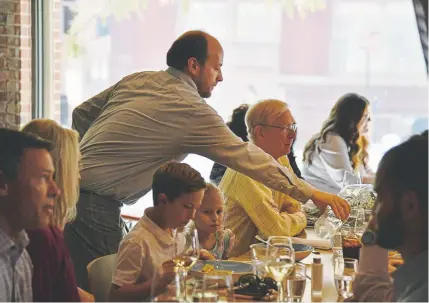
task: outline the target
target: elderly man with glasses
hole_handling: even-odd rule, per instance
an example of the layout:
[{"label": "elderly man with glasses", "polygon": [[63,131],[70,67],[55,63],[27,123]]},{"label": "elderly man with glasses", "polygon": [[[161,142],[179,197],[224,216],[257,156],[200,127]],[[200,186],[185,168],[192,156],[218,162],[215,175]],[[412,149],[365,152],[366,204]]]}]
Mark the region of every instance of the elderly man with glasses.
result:
[{"label": "elderly man with glasses", "polygon": [[[278,191],[273,190],[261,183],[253,180],[245,175],[228,168],[219,186],[225,197],[226,206],[225,211],[225,226],[233,231],[236,236],[236,244],[230,256],[238,256],[249,250],[249,246],[255,242],[255,236],[258,235],[265,239],[272,235],[281,236],[293,236],[299,234],[306,226],[307,222],[305,214],[301,210],[299,202],[291,197]],[[282,165],[291,169],[287,156],[296,137],[297,125],[286,103],[278,100],[263,100],[253,106],[248,110],[245,120],[251,142],[269,154]]]}]

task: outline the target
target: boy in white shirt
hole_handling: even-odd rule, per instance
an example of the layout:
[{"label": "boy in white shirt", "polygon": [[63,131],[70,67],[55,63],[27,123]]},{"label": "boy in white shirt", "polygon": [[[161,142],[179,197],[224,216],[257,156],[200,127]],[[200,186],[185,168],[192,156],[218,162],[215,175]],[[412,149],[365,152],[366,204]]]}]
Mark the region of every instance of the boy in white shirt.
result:
[{"label": "boy in white shirt", "polygon": [[206,187],[206,183],[200,173],[185,163],[170,162],[161,167],[154,173],[152,186],[154,206],[146,209],[144,215],[122,241],[119,247],[117,262],[113,274],[110,295],[110,301],[140,301],[150,298],[153,277],[155,273],[159,278],[156,288],[152,293],[159,293],[174,277],[174,265],[172,261],[175,253],[175,234],[177,228],[182,228],[194,217],[196,209],[200,206]]}]

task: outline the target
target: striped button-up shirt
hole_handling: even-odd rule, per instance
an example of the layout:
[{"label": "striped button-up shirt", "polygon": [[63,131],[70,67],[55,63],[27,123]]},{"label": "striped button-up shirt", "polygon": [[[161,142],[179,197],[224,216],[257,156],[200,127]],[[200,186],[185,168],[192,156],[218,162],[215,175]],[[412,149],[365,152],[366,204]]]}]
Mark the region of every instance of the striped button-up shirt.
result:
[{"label": "striped button-up shirt", "polygon": [[272,188],[283,192],[303,202],[307,201],[313,194],[314,188],[296,176],[293,171],[280,165],[269,155],[253,144],[244,142],[232,133],[218,114],[199,95],[196,85],[188,75],[170,67],[165,71],[136,73],[126,77],[116,84],[82,104],[73,111],[73,127],[83,136],[80,146],[82,154],[81,188],[105,197],[110,197],[125,203],[131,204],[148,192],[151,188],[153,174],[163,164],[170,160],[183,160],[188,153],[199,154],[240,172]]},{"label": "striped button-up shirt", "polygon": [[21,301],[32,302],[32,270],[33,268],[31,260],[25,248],[29,242],[27,235],[25,231],[20,232],[15,242],[3,231],[0,228],[0,302],[19,302]]}]

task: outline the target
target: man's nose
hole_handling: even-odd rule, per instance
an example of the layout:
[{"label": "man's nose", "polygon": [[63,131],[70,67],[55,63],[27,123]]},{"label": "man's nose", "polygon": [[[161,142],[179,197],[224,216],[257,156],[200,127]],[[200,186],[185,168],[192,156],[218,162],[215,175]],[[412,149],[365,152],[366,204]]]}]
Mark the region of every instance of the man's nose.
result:
[{"label": "man's nose", "polygon": [[61,191],[55,181],[52,181],[50,188],[49,195],[49,197],[54,198],[59,197],[61,195]]}]

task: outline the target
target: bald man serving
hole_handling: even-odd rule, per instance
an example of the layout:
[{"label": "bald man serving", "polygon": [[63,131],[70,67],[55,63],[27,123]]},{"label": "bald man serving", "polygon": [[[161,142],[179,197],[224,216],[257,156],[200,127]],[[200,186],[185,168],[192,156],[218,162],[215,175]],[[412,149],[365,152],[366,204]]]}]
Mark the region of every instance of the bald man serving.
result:
[{"label": "bald man serving", "polygon": [[88,289],[86,265],[97,257],[117,252],[118,245],[122,238],[124,224],[120,217],[120,209],[123,204],[132,204],[151,189],[152,176],[159,166],[171,160],[181,161],[190,153],[199,154],[241,173],[275,190],[280,191],[302,202],[312,199],[315,204],[322,208],[330,205],[338,217],[347,218],[349,211],[348,203],[336,196],[318,191],[300,179],[290,170],[282,166],[273,158],[251,143],[245,143],[231,132],[217,112],[202,99],[209,98],[215,86],[222,81],[223,48],[215,38],[201,31],[190,31],[179,37],[172,45],[167,54],[168,70],[156,72],[140,72],[127,76],[117,83],[79,106],[73,112],[73,126],[81,135],[82,164],[81,169],[81,191],[76,220],[65,228],[65,237],[70,249],[79,286]]}]

